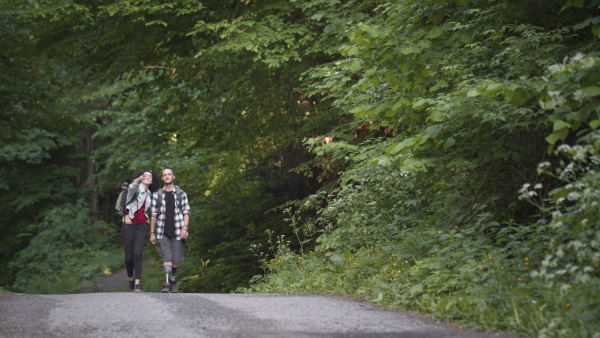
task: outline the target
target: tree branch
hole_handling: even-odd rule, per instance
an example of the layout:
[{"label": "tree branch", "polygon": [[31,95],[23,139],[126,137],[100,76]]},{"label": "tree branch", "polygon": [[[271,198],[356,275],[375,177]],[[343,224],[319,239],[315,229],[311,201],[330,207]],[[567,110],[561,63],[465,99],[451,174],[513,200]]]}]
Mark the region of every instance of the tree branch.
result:
[{"label": "tree branch", "polygon": [[164,69],[170,69],[171,71],[171,75],[172,77],[175,73],[177,69],[176,68],[160,66],[144,66],[144,68],[149,69],[157,68]]}]

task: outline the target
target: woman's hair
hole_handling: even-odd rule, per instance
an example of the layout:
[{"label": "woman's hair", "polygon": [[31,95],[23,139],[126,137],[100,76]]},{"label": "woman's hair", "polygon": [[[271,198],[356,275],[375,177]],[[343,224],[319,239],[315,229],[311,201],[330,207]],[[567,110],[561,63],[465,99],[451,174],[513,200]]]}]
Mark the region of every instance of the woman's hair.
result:
[{"label": "woman's hair", "polygon": [[158,190],[159,188],[159,179],[156,173],[152,170],[145,170],[138,173],[133,177],[132,181],[136,180],[142,175],[147,172],[151,173],[152,175],[152,183],[149,187],[150,192],[154,192]]}]

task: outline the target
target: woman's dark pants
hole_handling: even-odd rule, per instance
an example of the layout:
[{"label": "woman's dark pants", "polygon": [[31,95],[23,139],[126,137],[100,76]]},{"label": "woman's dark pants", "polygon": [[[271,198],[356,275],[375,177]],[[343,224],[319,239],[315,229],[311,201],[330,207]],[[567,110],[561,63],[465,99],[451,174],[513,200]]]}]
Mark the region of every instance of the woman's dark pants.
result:
[{"label": "woman's dark pants", "polygon": [[134,277],[134,271],[135,273],[135,279],[141,279],[143,254],[144,245],[148,229],[146,224],[130,224],[122,223],[121,232],[125,254],[125,263],[128,277]]}]

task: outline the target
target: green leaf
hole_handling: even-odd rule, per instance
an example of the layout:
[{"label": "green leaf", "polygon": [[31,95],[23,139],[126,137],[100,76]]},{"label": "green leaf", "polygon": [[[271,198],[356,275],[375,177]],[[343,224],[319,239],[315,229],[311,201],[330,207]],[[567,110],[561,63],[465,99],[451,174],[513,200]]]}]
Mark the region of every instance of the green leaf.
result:
[{"label": "green leaf", "polygon": [[382,293],[380,292],[376,298],[371,300],[371,302],[375,303],[379,302],[383,299],[384,293]]},{"label": "green leaf", "polygon": [[351,158],[355,162],[359,162],[365,159],[368,155],[367,153],[361,153],[363,154],[359,154]]},{"label": "green leaf", "polygon": [[397,87],[402,84],[401,80],[396,76],[395,77],[395,73],[389,72],[387,73],[385,77],[386,82],[393,87]]},{"label": "green leaf", "polygon": [[466,32],[463,32],[460,36],[460,41],[466,44],[471,43],[473,40],[473,36],[470,34]]},{"label": "green leaf", "polygon": [[391,154],[395,154],[415,144],[417,140],[415,139],[417,138],[408,138],[397,144],[393,144],[387,147],[386,149],[386,153]]},{"label": "green leaf", "polygon": [[467,92],[467,97],[475,97],[480,95],[480,92],[476,89],[472,89]]},{"label": "green leaf", "polygon": [[411,296],[414,296],[418,294],[423,292],[424,289],[422,285],[420,284],[416,284],[418,285],[415,285],[409,289],[409,294],[410,292]]},{"label": "green leaf", "polygon": [[509,101],[517,105],[519,105],[523,104],[531,97],[528,91],[522,88],[517,88],[516,90],[510,91],[507,95]]},{"label": "green leaf", "polygon": [[406,55],[411,54],[416,54],[421,52],[423,50],[418,46],[414,45],[403,49],[401,52],[401,53]]},{"label": "green leaf", "polygon": [[561,187],[559,188],[554,189],[548,193],[554,200],[557,200],[559,198],[568,196],[569,190],[563,187]]},{"label": "green leaf", "polygon": [[430,39],[434,39],[440,36],[444,31],[441,27],[437,26],[435,26],[427,33],[426,37]]},{"label": "green leaf", "polygon": [[431,102],[433,100],[428,99],[424,99],[423,98],[419,99],[412,104],[413,108],[418,110],[426,108]]},{"label": "green leaf", "polygon": [[428,171],[428,167],[432,167],[434,166],[434,162],[429,159],[406,158],[401,164],[400,169],[404,171],[419,172],[426,172]]},{"label": "green leaf", "polygon": [[580,30],[590,25],[594,19],[595,18],[590,18],[581,23],[573,26],[573,29],[576,30]]},{"label": "green leaf", "polygon": [[324,17],[324,14],[320,13],[316,13],[318,14],[315,14],[310,18],[314,20],[319,21]]},{"label": "green leaf", "polygon": [[353,114],[358,118],[359,118],[363,117],[367,115],[367,111],[361,106],[357,106],[359,107],[356,107],[351,110],[350,111],[351,114]]},{"label": "green leaf", "polygon": [[349,67],[351,71],[355,73],[359,71],[363,68],[362,62],[359,60],[357,60]]},{"label": "green leaf", "polygon": [[375,38],[379,37],[380,33],[380,32],[373,28],[367,25],[363,24],[361,25],[360,26],[361,30],[362,30],[367,33],[368,36],[372,38]]},{"label": "green leaf", "polygon": [[444,144],[443,148],[446,149],[447,149],[453,146],[456,142],[454,138],[451,137],[447,139]]},{"label": "green leaf", "polygon": [[493,97],[498,93],[504,89],[504,85],[499,83],[492,83],[485,86],[482,91],[482,95],[488,97]]},{"label": "green leaf", "polygon": [[596,37],[600,36],[600,23],[595,24],[592,28],[592,32]]},{"label": "green leaf", "polygon": [[359,48],[355,46],[355,47],[350,48],[346,53],[348,54],[346,55],[356,55],[360,54],[360,52]]},{"label": "green leaf", "polygon": [[600,87],[595,86],[591,86],[589,87],[583,88],[582,91],[583,92],[588,95],[594,97],[592,96],[596,96],[600,95]]},{"label": "green leaf", "polygon": [[561,130],[564,128],[570,128],[571,126],[572,125],[562,120],[558,120],[554,122],[553,129],[554,132]]},{"label": "green leaf", "polygon": [[568,128],[564,128],[551,134],[545,138],[547,142],[553,145],[558,141],[564,141],[568,135],[569,134],[569,130]]},{"label": "green leaf", "polygon": [[343,257],[338,254],[335,253],[331,255],[330,259],[335,263],[340,264],[344,263],[344,261]]}]

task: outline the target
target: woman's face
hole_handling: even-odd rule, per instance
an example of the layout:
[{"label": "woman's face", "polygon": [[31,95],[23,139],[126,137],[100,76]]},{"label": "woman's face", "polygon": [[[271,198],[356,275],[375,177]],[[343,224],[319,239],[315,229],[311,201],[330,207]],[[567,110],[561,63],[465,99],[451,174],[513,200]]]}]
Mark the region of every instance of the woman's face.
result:
[{"label": "woman's face", "polygon": [[147,185],[151,185],[153,183],[152,178],[152,173],[148,172],[144,172],[142,180],[142,183]]}]

